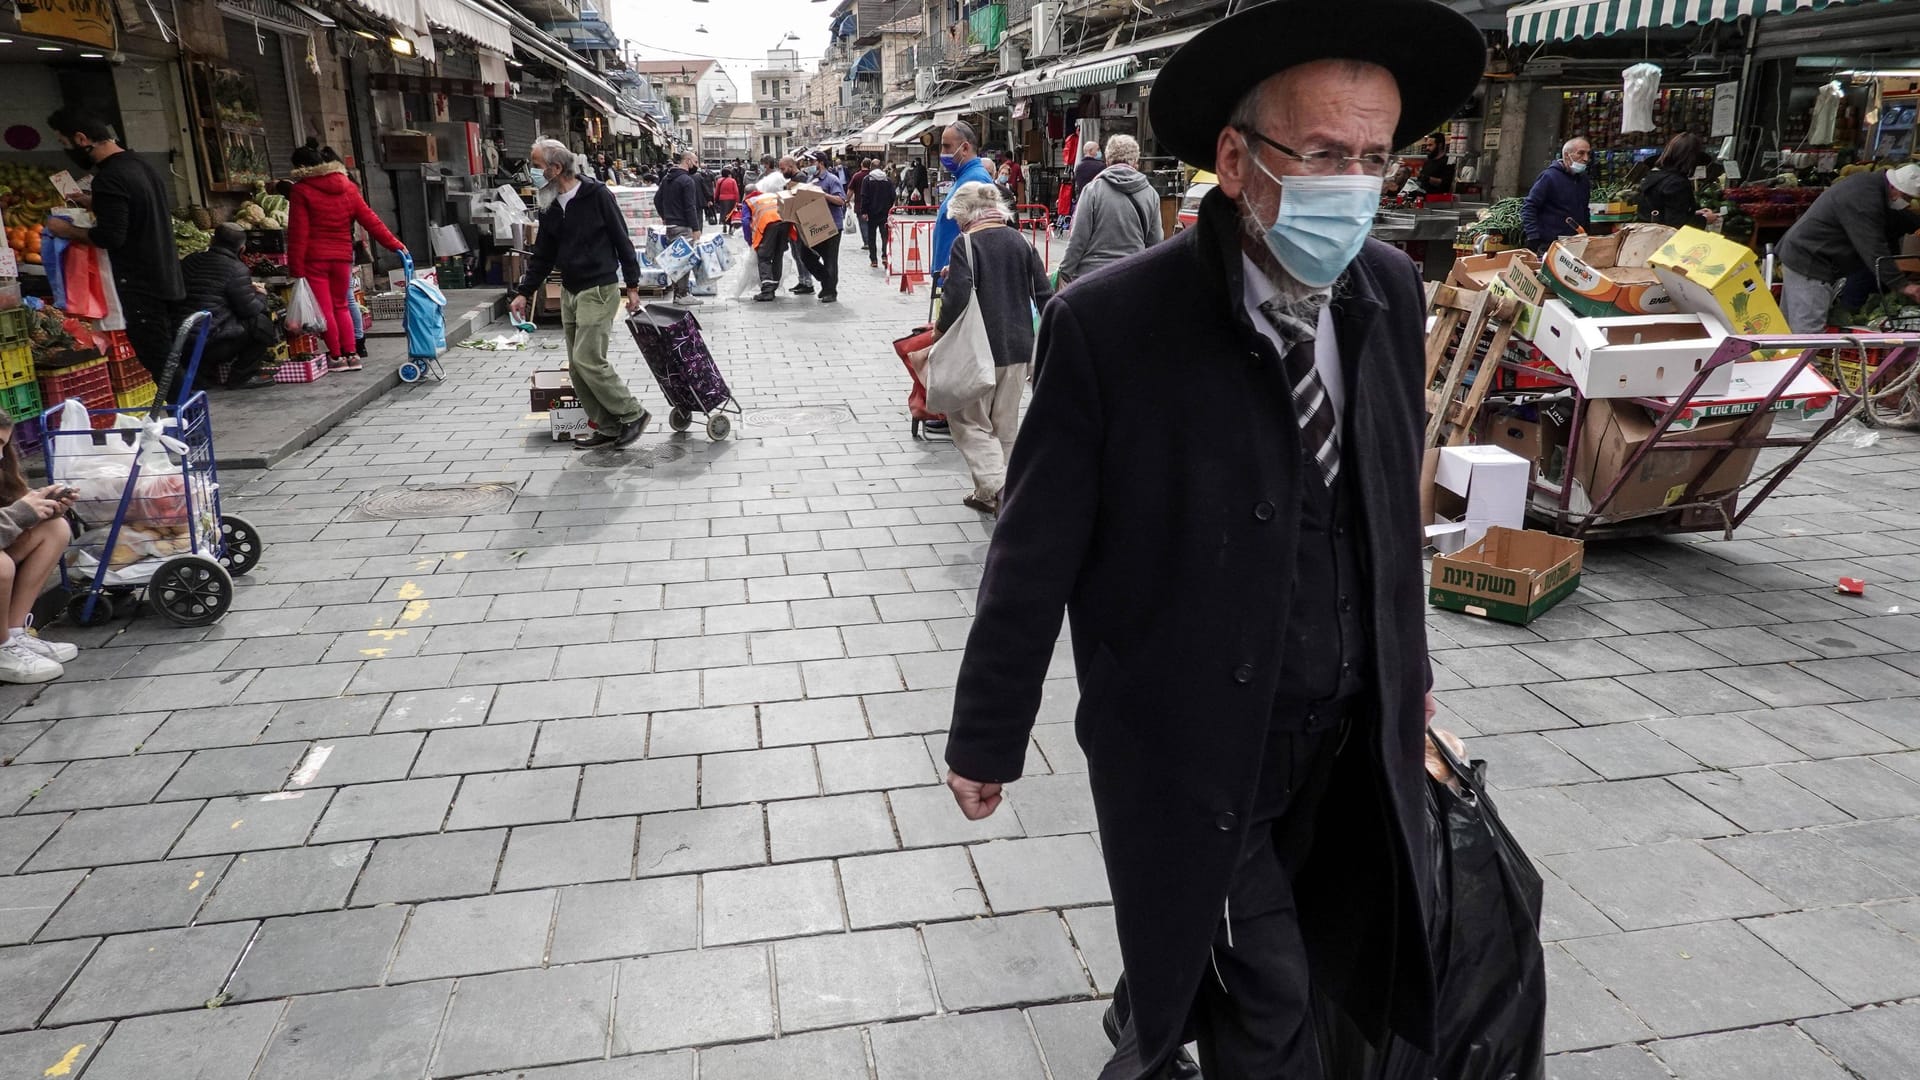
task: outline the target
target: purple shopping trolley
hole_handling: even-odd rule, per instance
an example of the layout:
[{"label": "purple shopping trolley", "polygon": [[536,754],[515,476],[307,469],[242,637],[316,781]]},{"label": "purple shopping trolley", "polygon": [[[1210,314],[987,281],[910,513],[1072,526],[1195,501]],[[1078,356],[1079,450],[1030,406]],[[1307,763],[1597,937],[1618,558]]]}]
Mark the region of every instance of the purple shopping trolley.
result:
[{"label": "purple shopping trolley", "polygon": [[741,415],[741,407],[733,397],[704,340],[694,313],[670,305],[652,304],[629,316],[626,322],[670,408],[668,422],[675,432],[688,430],[694,413],[702,413],[709,438],[716,441],[726,438],[733,425],[727,414]]}]

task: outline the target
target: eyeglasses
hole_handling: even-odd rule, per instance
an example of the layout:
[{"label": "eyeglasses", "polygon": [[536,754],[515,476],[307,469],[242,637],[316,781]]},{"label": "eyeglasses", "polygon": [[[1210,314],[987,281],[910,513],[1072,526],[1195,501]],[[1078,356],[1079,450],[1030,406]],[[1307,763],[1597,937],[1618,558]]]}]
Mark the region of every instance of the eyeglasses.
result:
[{"label": "eyeglasses", "polygon": [[1345,155],[1333,150],[1296,151],[1266,136],[1250,126],[1243,125],[1236,128],[1244,134],[1259,141],[1300,164],[1303,172],[1309,175],[1333,175],[1347,173],[1357,163],[1365,175],[1384,176],[1393,159],[1390,155],[1377,153],[1354,156]]}]

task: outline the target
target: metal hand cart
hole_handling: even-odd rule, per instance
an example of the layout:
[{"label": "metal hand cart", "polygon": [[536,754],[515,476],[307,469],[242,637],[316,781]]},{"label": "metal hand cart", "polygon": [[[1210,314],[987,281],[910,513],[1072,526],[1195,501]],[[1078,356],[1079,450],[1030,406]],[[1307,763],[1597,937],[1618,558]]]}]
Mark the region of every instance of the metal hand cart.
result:
[{"label": "metal hand cart", "polygon": [[[69,617],[82,626],[100,625],[113,617],[115,606],[141,591],[153,611],[179,626],[201,626],[217,621],[232,606],[233,580],[256,566],[264,546],[257,530],[241,517],[222,514],[208,400],[204,392],[193,392],[183,404],[168,404],[158,396],[150,408],[88,410],[88,427],[58,427],[65,403],[54,403],[43,413],[45,462],[50,478],[81,490],[74,512],[85,526],[59,564]],[[158,382],[162,393],[172,385],[191,337],[184,387],[192,388],[212,324],[209,311],[191,314],[178,331]],[[85,470],[82,459],[111,457],[99,474],[72,481],[62,479]],[[111,494],[121,462],[127,472],[116,497]],[[125,540],[128,558],[116,558]]]},{"label": "metal hand cart", "polygon": [[[1898,380],[1920,363],[1920,334],[1841,334],[1729,336],[1693,377],[1684,392],[1675,397],[1614,399],[1648,408],[1656,418],[1652,433],[1626,457],[1613,481],[1588,495],[1584,510],[1573,503],[1574,479],[1580,476],[1581,441],[1587,401],[1568,374],[1528,366],[1508,353],[1499,359],[1502,370],[1551,382],[1557,387],[1534,400],[1572,401],[1565,463],[1559,482],[1538,476],[1531,484],[1529,515],[1545,519],[1549,531],[1576,538],[1608,538],[1719,531],[1729,538],[1830,433],[1855,415],[1866,400],[1898,388]],[[1799,353],[1782,371],[1771,390],[1752,405],[1739,427],[1723,438],[1701,438],[1684,428],[1705,409],[1695,399],[1713,371],[1758,351],[1782,351]],[[1693,478],[1658,511],[1628,516],[1609,513],[1616,497],[1652,453],[1712,452]],[[1861,376],[1851,381],[1827,377],[1836,386],[1835,407],[1812,431],[1766,433],[1790,386],[1810,366],[1827,375],[1848,355],[1857,357]],[[1793,451],[1785,460],[1736,491],[1718,494],[1701,490],[1728,459],[1738,451],[1784,448]],[[1880,355],[1880,364],[1869,369],[1864,357]]]}]

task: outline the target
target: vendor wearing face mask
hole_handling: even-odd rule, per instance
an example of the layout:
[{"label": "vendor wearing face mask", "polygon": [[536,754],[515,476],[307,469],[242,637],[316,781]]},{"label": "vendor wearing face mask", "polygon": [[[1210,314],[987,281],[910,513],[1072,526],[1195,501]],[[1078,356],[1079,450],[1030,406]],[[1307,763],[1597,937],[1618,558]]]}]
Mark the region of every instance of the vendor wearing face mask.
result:
[{"label": "vendor wearing face mask", "polygon": [[976,135],[972,127],[964,121],[956,121],[942,131],[940,150],[940,162],[943,169],[954,178],[946,199],[942,201],[936,220],[931,243],[932,265],[936,274],[944,273],[950,258],[951,250],[959,235],[959,227],[947,212],[953,193],[966,183],[994,183],[994,177],[986,161],[979,156]]},{"label": "vendor wearing face mask", "polygon": [[78,196],[75,201],[92,209],[96,223],[87,229],[55,216],[45,222],[46,230],[67,240],[97,246],[110,254],[115,285],[126,321],[125,332],[142,365],[159,378],[183,313],[179,309],[186,292],[172,233],[168,190],[158,171],[121,146],[104,120],[72,107],[60,109],[47,119],[77,170],[93,172],[91,195]]},{"label": "vendor wearing face mask", "polygon": [[1586,139],[1577,137],[1567,141],[1562,148],[1561,155],[1540,174],[1523,201],[1521,213],[1526,245],[1536,252],[1544,252],[1553,240],[1587,229],[1590,225],[1591,180],[1588,171],[1592,155],[1591,145]]},{"label": "vendor wearing face mask", "polygon": [[1879,262],[1894,253],[1888,237],[1902,231],[1892,221],[1920,198],[1920,165],[1908,164],[1886,172],[1863,172],[1839,180],[1822,193],[1783,238],[1778,251],[1783,271],[1782,307],[1793,334],[1821,333],[1826,327],[1828,311],[1850,274],[1872,272],[1886,291],[1898,291],[1910,301],[1920,303],[1920,284],[1911,284],[1893,261]]}]

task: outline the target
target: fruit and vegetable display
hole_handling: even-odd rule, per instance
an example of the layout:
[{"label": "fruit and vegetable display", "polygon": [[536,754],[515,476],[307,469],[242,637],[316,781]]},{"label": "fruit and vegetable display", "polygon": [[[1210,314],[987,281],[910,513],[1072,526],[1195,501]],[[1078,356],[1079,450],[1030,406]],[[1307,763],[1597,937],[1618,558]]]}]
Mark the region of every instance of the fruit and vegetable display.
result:
[{"label": "fruit and vegetable display", "polygon": [[189,220],[176,216],[172,222],[172,231],[177,254],[183,258],[189,255],[205,251],[210,245],[212,233],[199,228]]},{"label": "fruit and vegetable display", "polygon": [[1463,227],[1460,234],[1465,238],[1470,239],[1485,235],[1496,234],[1503,238],[1517,241],[1521,236],[1522,230],[1521,209],[1523,199],[1516,197],[1499,200],[1480,212],[1477,220]]},{"label": "fruit and vegetable display", "polygon": [[289,201],[285,196],[268,193],[264,184],[256,184],[252,196],[237,209],[232,220],[243,227],[252,230],[286,230]]},{"label": "fruit and vegetable display", "polygon": [[19,164],[0,163],[0,217],[4,218],[6,240],[18,263],[40,265],[40,227],[49,210],[65,202],[43,173],[33,167]]}]

